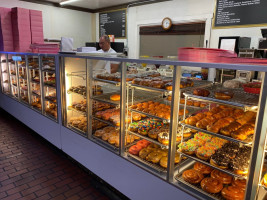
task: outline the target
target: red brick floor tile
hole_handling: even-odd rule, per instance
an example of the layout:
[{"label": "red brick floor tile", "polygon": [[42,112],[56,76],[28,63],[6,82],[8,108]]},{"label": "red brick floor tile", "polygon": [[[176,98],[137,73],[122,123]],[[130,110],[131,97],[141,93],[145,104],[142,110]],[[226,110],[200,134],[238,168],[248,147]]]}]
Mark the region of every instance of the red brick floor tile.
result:
[{"label": "red brick floor tile", "polygon": [[97,190],[90,182],[92,178],[86,171],[82,169],[72,161],[61,151],[49,144],[35,133],[0,109],[0,200],[28,200],[32,199],[45,200],[64,200],[68,199],[73,200],[79,199],[94,200],[101,198],[109,200],[109,198]]}]

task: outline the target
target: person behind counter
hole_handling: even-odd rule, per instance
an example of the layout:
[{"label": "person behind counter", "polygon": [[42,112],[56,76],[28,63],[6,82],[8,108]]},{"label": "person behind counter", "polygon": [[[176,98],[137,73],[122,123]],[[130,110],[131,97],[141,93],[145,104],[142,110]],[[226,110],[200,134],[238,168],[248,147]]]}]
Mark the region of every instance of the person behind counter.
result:
[{"label": "person behind counter", "polygon": [[[99,40],[99,45],[101,49],[99,50],[98,51],[98,52],[103,53],[117,53],[116,51],[112,49],[110,45],[110,41],[109,36],[105,35],[103,36],[101,36]],[[107,61],[105,64],[105,68],[107,72],[112,73],[116,73],[118,71],[119,67],[119,63],[117,62],[113,62]]]}]

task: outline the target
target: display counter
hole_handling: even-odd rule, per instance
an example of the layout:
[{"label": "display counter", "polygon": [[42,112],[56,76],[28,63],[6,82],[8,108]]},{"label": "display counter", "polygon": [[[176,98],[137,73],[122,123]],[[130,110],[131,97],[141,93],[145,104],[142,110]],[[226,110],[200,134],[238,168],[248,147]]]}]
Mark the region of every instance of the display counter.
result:
[{"label": "display counter", "polygon": [[[29,104],[21,103],[23,96],[18,89],[18,101],[12,86],[12,78],[10,74],[11,64],[6,65],[3,57],[1,63],[2,69],[1,80],[2,86],[1,107],[9,112],[52,143],[58,143],[58,147],[98,176],[131,199],[170,199],[174,198],[193,199],[262,199],[265,194],[263,177],[265,173],[264,160],[266,136],[266,125],[262,123],[266,116],[267,75],[263,78],[261,83],[247,85],[250,91],[244,90],[240,83],[232,82],[223,84],[181,78],[181,66],[228,69],[251,70],[262,72],[266,75],[267,70],[266,66],[237,64],[183,62],[175,61],[119,58],[112,56],[101,57],[94,55],[67,55],[59,55],[61,61],[60,66],[56,65],[55,72],[57,103],[58,113],[56,118],[47,117],[47,109],[49,105],[46,99],[52,100],[45,86],[51,86],[49,77],[54,75],[45,71],[40,67],[40,82],[41,112],[36,112],[28,100]],[[172,76],[156,71],[127,71],[129,65],[141,65],[145,63],[152,65],[174,65]],[[59,126],[53,132],[58,138],[48,138],[48,131],[41,131],[38,124],[28,122],[33,114],[39,115],[38,119],[46,126]],[[100,66],[109,62],[120,63],[121,72],[113,74],[106,73]],[[31,82],[32,78],[28,61],[30,55],[24,54],[29,76],[27,84]],[[38,55],[39,66],[42,66],[42,61],[45,55]],[[32,90],[29,86],[28,99],[32,99]],[[12,58],[10,53],[3,53],[7,60]],[[24,118],[15,112],[20,108]],[[12,60],[8,63],[15,62],[15,67],[21,62]],[[9,76],[5,75],[5,66]]]}]

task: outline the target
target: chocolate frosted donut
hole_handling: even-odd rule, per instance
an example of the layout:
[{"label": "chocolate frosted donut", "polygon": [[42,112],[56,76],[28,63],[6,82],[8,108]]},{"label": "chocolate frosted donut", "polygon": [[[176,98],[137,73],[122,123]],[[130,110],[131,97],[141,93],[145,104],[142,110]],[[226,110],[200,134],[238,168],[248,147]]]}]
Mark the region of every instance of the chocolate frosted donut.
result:
[{"label": "chocolate frosted donut", "polygon": [[246,146],[245,146],[241,148],[240,149],[236,156],[232,161],[231,159],[230,167],[234,169],[236,174],[247,174],[249,165],[251,150],[251,148]]}]

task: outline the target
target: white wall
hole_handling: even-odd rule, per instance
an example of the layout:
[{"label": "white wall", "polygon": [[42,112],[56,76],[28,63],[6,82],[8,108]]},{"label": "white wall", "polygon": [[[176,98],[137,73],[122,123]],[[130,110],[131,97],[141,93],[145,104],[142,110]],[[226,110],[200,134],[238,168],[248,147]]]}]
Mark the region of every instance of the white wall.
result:
[{"label": "white wall", "polygon": [[5,7],[9,8],[16,7],[20,7],[29,9],[33,9],[42,11],[43,15],[43,22],[44,38],[48,38],[59,39],[62,37],[60,36],[70,37],[74,38],[74,47],[76,48],[82,46],[84,46],[86,42],[94,41],[95,38],[92,38],[92,23],[91,19],[93,14],[85,12],[77,11],[61,8],[54,7],[50,6],[14,0],[0,0],[0,7]]}]

